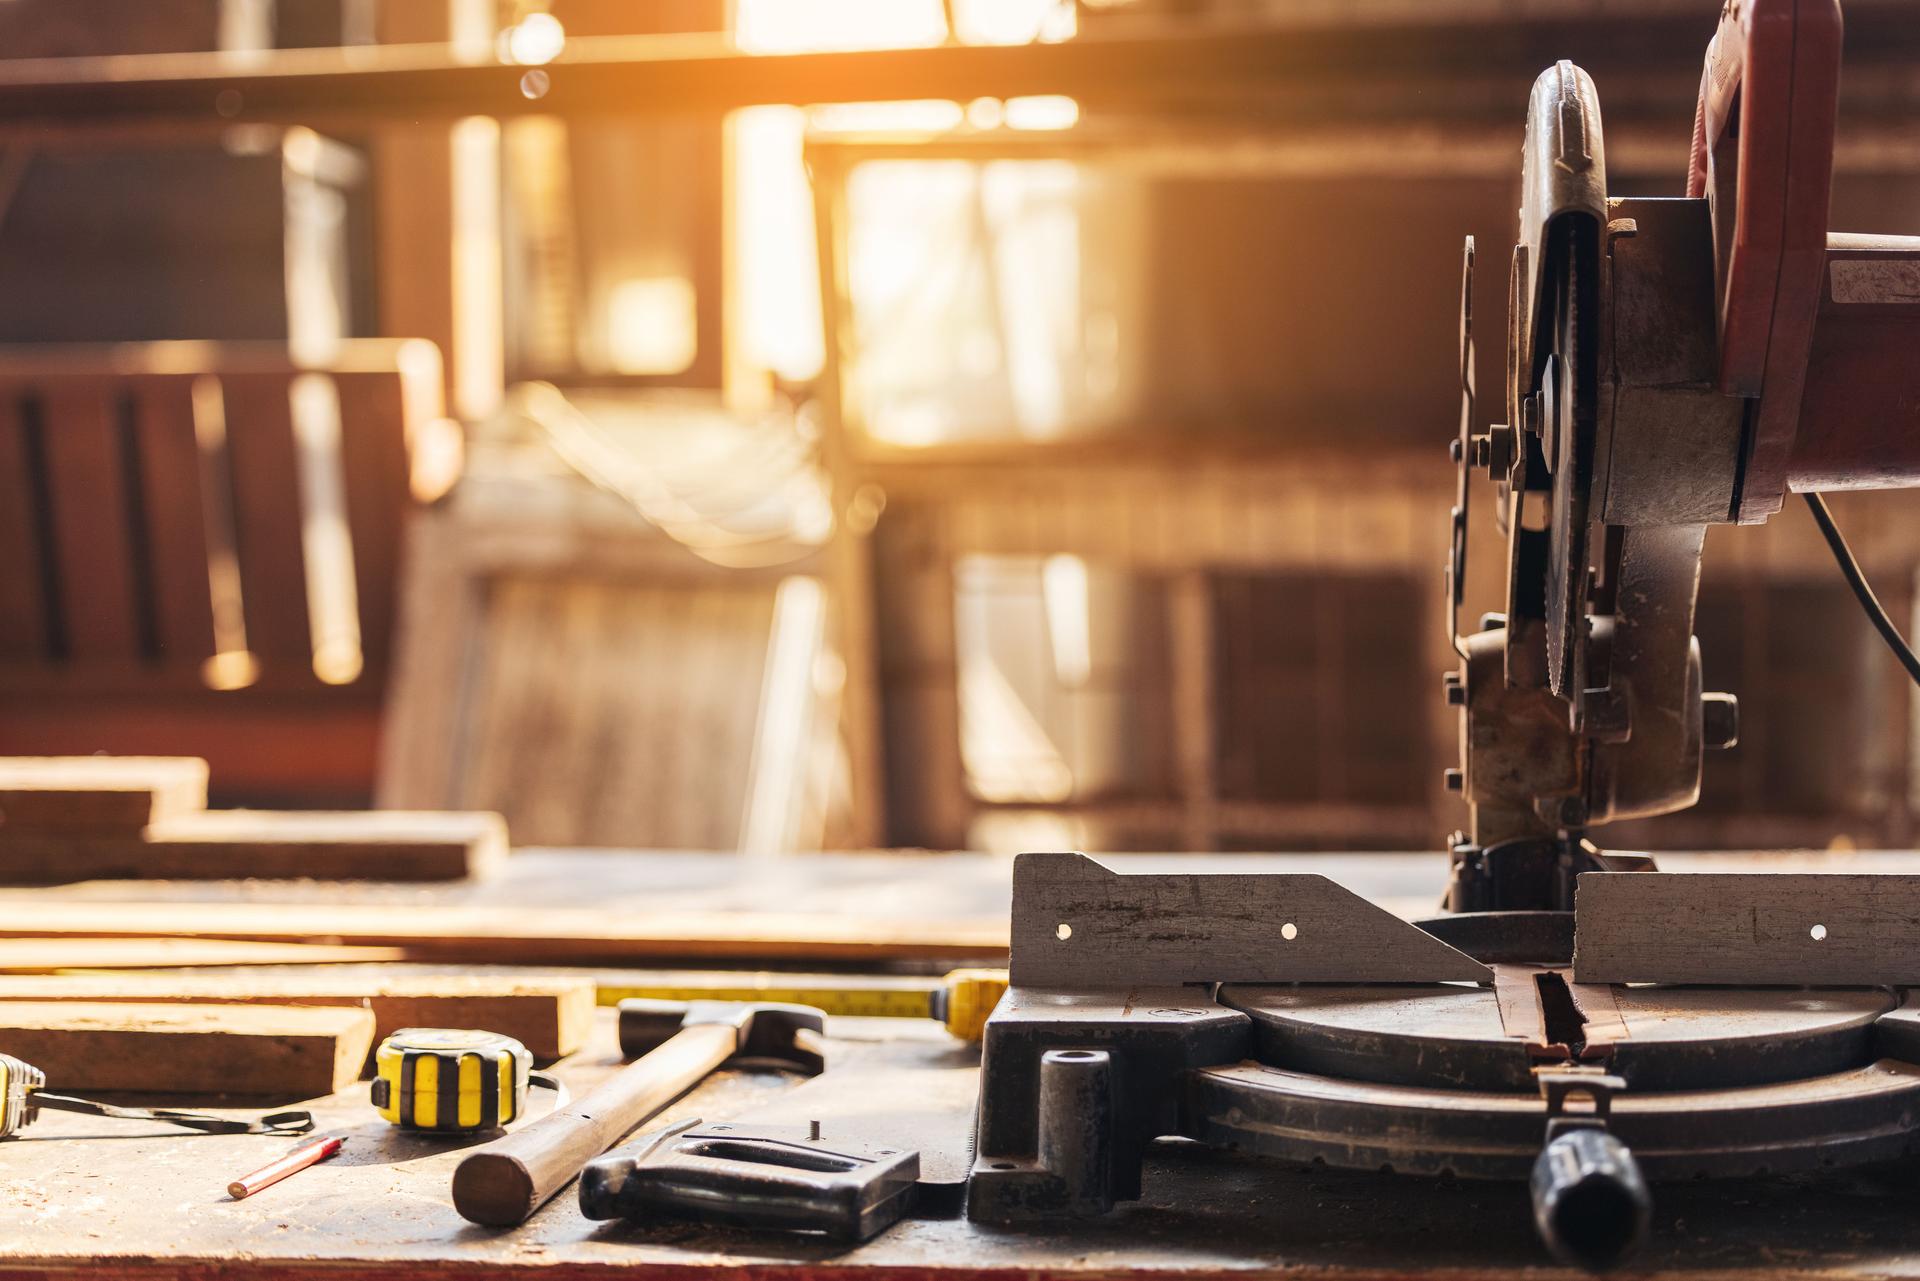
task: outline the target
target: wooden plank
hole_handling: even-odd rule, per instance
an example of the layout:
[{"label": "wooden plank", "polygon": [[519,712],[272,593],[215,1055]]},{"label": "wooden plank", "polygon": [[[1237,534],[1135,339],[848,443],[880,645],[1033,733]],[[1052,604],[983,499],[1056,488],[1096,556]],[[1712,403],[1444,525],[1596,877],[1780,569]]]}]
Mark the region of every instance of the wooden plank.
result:
[{"label": "wooden plank", "polygon": [[309,622],[313,673],[327,685],[346,685],[358,680],[364,671],[360,613],[342,445],[341,407],[336,382],[324,373],[306,372],[296,375],[288,386],[300,500],[301,551]]},{"label": "wooden plank", "polygon": [[311,654],[302,535],[302,509],[287,377],[268,373],[222,377],[227,455],[232,477],[239,564],[248,646],[263,662],[282,670],[309,668]]},{"label": "wooden plank", "polygon": [[1640,982],[1699,984],[1881,985],[1920,983],[1920,875],[1795,873],[1587,873],[1577,880],[1574,977],[1581,984]]},{"label": "wooden plank", "polygon": [[9,384],[4,394],[17,394],[18,388],[49,377],[78,375],[94,377],[195,376],[206,374],[272,373],[285,378],[308,368],[347,372],[391,370],[420,339],[375,337],[342,339],[324,362],[294,362],[285,340],[249,340],[215,341],[192,339],[79,343],[37,343],[0,346],[0,379]]},{"label": "wooden plank", "polygon": [[47,634],[43,610],[41,557],[43,553],[37,529],[39,496],[25,428],[21,418],[17,386],[0,387],[0,659],[29,666],[46,658]]},{"label": "wooden plank", "polygon": [[65,649],[78,658],[130,664],[140,657],[143,631],[134,555],[137,541],[144,544],[144,536],[133,527],[113,386],[104,380],[77,379],[49,387],[39,400],[47,470],[54,558],[60,583]]},{"label": "wooden plank", "polygon": [[168,665],[197,666],[215,652],[209,573],[209,545],[203,512],[203,472],[195,428],[190,376],[149,375],[132,381],[136,410],[134,432],[144,490],[159,658]]},{"label": "wooden plank", "polygon": [[55,832],[116,833],[135,838],[147,825],[178,818],[206,809],[208,770],[206,761],[189,757],[79,757],[9,757],[0,759],[0,845],[23,832]]},{"label": "wooden plank", "polygon": [[43,1070],[49,1091],[132,1091],[141,1093],[224,1094],[293,1099],[323,1097],[354,1082],[373,1043],[375,1016],[369,1009],[255,1005],[181,1005],[0,1001],[0,1040],[9,1053]]},{"label": "wooden plank", "polygon": [[341,457],[356,586],[361,646],[369,667],[384,672],[392,646],[404,522],[411,508],[403,378],[398,372],[358,372],[334,376],[340,404]]},{"label": "wooden plank", "polygon": [[1029,852],[1015,859],[1011,967],[1012,982],[1023,987],[1089,989],[1198,982],[1389,982],[1494,979],[1487,967],[1322,876],[1308,873],[1117,873],[1082,854]]},{"label": "wooden plank", "polygon": [[1004,920],[854,919],[824,913],[623,909],[616,914],[594,909],[436,904],[431,910],[400,904],[174,903],[161,913],[152,904],[56,901],[27,894],[0,896],[0,938],[19,935],[142,938],[245,939],[288,942],[321,939],[343,943],[403,947],[412,958],[506,964],[556,964],[697,958],[798,961],[989,960],[1004,955],[1008,943]]},{"label": "wooden plank", "polygon": [[594,978],[561,976],[385,974],[322,968],[311,971],[202,972],[171,975],[39,975],[0,977],[0,1021],[7,1002],[201,1003],[365,1007],[374,1012],[376,1040],[404,1028],[421,1027],[482,1029],[516,1038],[541,1062],[550,1062],[582,1047],[591,1028],[596,991]]},{"label": "wooden plank", "polygon": [[352,964],[401,960],[407,955],[401,948],[333,945],[298,942],[264,942],[215,939],[169,938],[0,937],[0,974],[50,974],[64,971],[138,969],[165,967]]},{"label": "wooden plank", "polygon": [[288,878],[397,881],[463,880],[491,875],[507,855],[507,829],[499,815],[479,812],[337,811],[316,812],[217,810],[177,816],[140,834],[0,831],[0,879],[19,885],[115,878],[168,879]]}]

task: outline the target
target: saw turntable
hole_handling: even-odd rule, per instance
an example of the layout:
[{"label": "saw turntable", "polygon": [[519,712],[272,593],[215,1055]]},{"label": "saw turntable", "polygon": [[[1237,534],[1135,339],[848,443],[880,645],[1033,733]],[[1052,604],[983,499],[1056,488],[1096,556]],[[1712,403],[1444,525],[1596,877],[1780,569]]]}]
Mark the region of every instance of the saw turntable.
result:
[{"label": "saw turntable", "polygon": [[[1417,1176],[1527,1181],[1542,1240],[1560,1260],[1597,1270],[1626,1260],[1647,1234],[1654,1186],[1666,1181],[1776,1175],[1901,1160],[1920,1152],[1920,1003],[1909,1009],[1905,984],[1920,985],[1920,875],[1661,874],[1647,856],[1603,852],[1590,834],[1606,822],[1673,812],[1698,800],[1702,751],[1736,744],[1735,701],[1704,690],[1693,616],[1706,526],[1763,522],[1801,492],[1871,618],[1918,681],[1920,666],[1872,596],[1818,492],[1920,486],[1920,239],[1829,233],[1826,224],[1842,41],[1835,0],[1729,0],[1706,58],[1685,198],[1609,198],[1599,100],[1587,74],[1563,61],[1536,81],[1526,123],[1519,235],[1510,265],[1505,423],[1480,428],[1473,383],[1472,241],[1462,294],[1459,483],[1445,593],[1458,665],[1444,685],[1461,718],[1462,768],[1448,774],[1468,806],[1437,917],[1409,923],[1314,874],[1121,874],[1079,854],[1025,854],[1015,864],[1011,988],[986,1028],[969,1215],[983,1222],[1100,1215],[1139,1195],[1146,1145],[1169,1136],[1288,1161]],[[1491,481],[1507,556],[1505,609],[1462,633],[1470,490],[1476,474]]]}]

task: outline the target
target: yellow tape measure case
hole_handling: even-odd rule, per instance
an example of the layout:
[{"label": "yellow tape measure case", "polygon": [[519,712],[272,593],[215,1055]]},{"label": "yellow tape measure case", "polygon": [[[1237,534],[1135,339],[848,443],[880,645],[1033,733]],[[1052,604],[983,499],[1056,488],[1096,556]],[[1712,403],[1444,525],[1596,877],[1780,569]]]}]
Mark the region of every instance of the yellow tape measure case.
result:
[{"label": "yellow tape measure case", "polygon": [[383,1040],[376,1053],[377,1074],[371,1088],[371,1101],[385,1120],[406,1129],[449,1132],[498,1129],[521,1117],[531,1082],[531,1055],[520,1042],[504,1035],[476,1030],[402,1029]]}]

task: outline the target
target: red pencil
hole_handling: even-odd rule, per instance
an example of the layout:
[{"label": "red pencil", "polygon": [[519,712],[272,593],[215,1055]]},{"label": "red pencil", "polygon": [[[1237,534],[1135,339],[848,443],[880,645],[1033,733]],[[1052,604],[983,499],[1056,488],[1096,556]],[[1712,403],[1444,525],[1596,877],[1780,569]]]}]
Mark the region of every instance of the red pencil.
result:
[{"label": "red pencil", "polygon": [[339,1137],[322,1137],[306,1143],[267,1165],[229,1184],[227,1189],[232,1199],[239,1200],[275,1183],[302,1169],[328,1159],[340,1150],[344,1140]]}]

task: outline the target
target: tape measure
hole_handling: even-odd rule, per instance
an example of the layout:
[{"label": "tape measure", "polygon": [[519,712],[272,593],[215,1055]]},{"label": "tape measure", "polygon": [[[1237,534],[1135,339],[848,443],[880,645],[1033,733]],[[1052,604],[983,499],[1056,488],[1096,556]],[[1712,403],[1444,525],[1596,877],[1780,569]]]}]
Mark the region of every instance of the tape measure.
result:
[{"label": "tape measure", "polygon": [[531,1072],[532,1055],[517,1039],[480,1030],[401,1029],[388,1036],[376,1050],[376,1076],[370,1091],[371,1101],[384,1119],[405,1129],[440,1132],[475,1132],[501,1128],[522,1117],[530,1087],[550,1088],[564,1099],[565,1088],[553,1078]]},{"label": "tape measure", "polygon": [[813,1006],[840,1017],[931,1018],[942,1023],[951,1035],[969,1042],[980,1041],[986,1020],[1009,984],[1005,969],[957,969],[938,979],[867,976],[814,977],[776,973],[740,974],[609,974],[597,981],[597,1004],[614,1005],[625,999],[762,1001]]},{"label": "tape measure", "polygon": [[969,968],[951,971],[945,977],[943,986],[930,993],[929,1015],[941,1021],[950,1034],[964,1041],[977,1042],[982,1039],[986,1022],[1009,985],[1008,971],[1004,969]]},{"label": "tape measure", "polygon": [[314,1123],[311,1114],[303,1110],[279,1112],[251,1119],[218,1116],[179,1110],[121,1107],[86,1099],[45,1092],[45,1074],[38,1068],[15,1057],[0,1052],[0,1139],[10,1138],[37,1119],[40,1109],[57,1110],[112,1118],[166,1123],[207,1133],[298,1134],[312,1130]]}]

